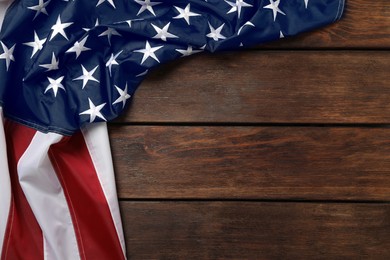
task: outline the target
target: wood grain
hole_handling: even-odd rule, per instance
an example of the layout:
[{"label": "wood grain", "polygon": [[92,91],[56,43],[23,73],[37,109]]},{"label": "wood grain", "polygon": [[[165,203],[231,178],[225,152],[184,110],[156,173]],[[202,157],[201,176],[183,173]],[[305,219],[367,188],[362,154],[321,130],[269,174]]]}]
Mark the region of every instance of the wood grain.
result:
[{"label": "wood grain", "polygon": [[386,128],[312,127],[194,127],[172,126],[110,126],[110,136],[120,198],[172,198],[217,199],[222,198],[330,200],[381,200],[390,201],[390,131]]},{"label": "wood grain", "polygon": [[131,106],[117,122],[242,122],[247,123],[259,122],[278,123],[282,122],[299,123],[390,123],[390,52],[371,51],[367,52],[355,51],[350,52],[338,51],[297,51],[293,52],[281,51],[246,51],[248,52],[227,53],[219,55],[202,55],[188,59],[183,59],[162,67],[150,75],[141,85],[134,98]]},{"label": "wood grain", "polygon": [[363,49],[367,48],[374,49],[388,49],[390,45],[390,1],[386,0],[369,1],[365,0],[347,0],[346,5],[345,12],[341,20],[331,25],[312,32],[305,33],[299,36],[265,45],[266,48],[285,48],[287,49],[302,48],[308,49],[313,48],[335,48],[350,49],[355,48]]},{"label": "wood grain", "polygon": [[121,207],[124,220],[128,254],[130,259],[390,259],[390,204],[324,204],[302,203],[269,203],[247,202],[122,202]]},{"label": "wood grain", "polygon": [[246,51],[215,54],[202,54],[164,65],[149,74],[146,80],[142,83],[126,113],[109,127],[114,162],[129,259],[386,259],[390,259],[390,131],[386,125],[390,123],[390,1],[347,0],[345,14],[337,23],[293,38],[262,45]]}]

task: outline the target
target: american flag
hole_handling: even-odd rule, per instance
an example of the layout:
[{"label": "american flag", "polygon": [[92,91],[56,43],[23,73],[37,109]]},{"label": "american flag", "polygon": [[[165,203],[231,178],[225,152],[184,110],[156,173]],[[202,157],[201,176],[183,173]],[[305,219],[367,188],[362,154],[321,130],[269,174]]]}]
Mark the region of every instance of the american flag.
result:
[{"label": "american flag", "polygon": [[345,0],[165,0],[20,0],[12,3],[6,13],[0,35],[0,192],[0,245],[1,259],[126,259],[125,245],[116,193],[110,149],[105,122],[116,118],[125,108],[138,86],[150,70],[162,63],[205,51],[211,52],[244,48],[293,35],[329,24],[341,18]]}]

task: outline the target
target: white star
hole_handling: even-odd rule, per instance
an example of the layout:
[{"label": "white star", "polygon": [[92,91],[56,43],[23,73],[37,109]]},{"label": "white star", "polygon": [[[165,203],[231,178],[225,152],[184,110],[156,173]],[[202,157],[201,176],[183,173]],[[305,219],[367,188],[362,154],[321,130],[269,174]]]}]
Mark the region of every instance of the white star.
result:
[{"label": "white star", "polygon": [[128,88],[127,83],[124,90],[123,90],[116,86],[115,86],[120,96],[119,98],[114,101],[113,105],[118,103],[122,102],[122,108],[124,108],[127,100],[128,99],[131,97],[128,93]]},{"label": "white star", "polygon": [[177,19],[185,19],[185,20],[189,26],[190,24],[190,17],[195,16],[201,16],[201,14],[195,13],[190,11],[190,4],[188,4],[185,8],[185,9],[180,8],[176,6],[174,6],[179,13],[180,14],[172,18]]},{"label": "white star", "polygon": [[61,83],[64,78],[64,76],[58,78],[56,79],[52,79],[54,78],[47,77],[50,83],[46,89],[45,89],[44,93],[45,93],[51,89],[52,89],[55,97],[56,97],[57,94],[59,89],[63,89],[65,92],[65,89],[63,85]]},{"label": "white star", "polygon": [[40,13],[44,13],[44,14],[48,15],[46,8],[48,4],[49,4],[51,0],[50,0],[46,2],[43,1],[45,0],[39,0],[38,5],[32,6],[31,7],[27,7],[28,9],[36,11],[36,13],[33,19],[34,20]]},{"label": "white star", "polygon": [[169,23],[165,25],[162,29],[153,24],[151,24],[157,33],[153,38],[158,38],[166,42],[167,38],[178,38],[177,36],[170,33],[168,31],[170,25],[170,21]]},{"label": "white star", "polygon": [[132,28],[132,24],[133,20],[126,20],[125,22],[127,23],[130,28]]},{"label": "white star", "polygon": [[[100,26],[99,25],[99,21],[97,17],[94,27]],[[93,27],[91,28],[82,28],[83,30],[87,32],[91,30]]]},{"label": "white star", "polygon": [[57,19],[56,24],[51,27],[51,28],[53,31],[51,36],[50,39],[51,40],[59,33],[67,40],[69,40],[64,30],[66,28],[73,24],[73,22],[67,23],[63,23],[62,24],[60,14]]},{"label": "white star", "polygon": [[91,80],[99,83],[99,82],[95,77],[94,79],[93,75],[99,66],[97,66],[93,69],[90,71],[86,70],[84,66],[82,65],[81,65],[83,73],[83,75],[82,75],[77,78],[73,79],[73,81],[78,80],[83,80],[83,84],[82,89],[84,89],[84,88],[88,82],[89,81]]},{"label": "white star", "polygon": [[155,52],[164,46],[151,47],[148,41],[146,41],[145,48],[143,49],[133,51],[136,52],[142,53],[144,54],[141,62],[141,66],[143,64],[145,60],[146,60],[150,57],[151,57],[155,60],[160,63],[159,59],[156,57]]},{"label": "white star", "polygon": [[240,34],[242,30],[245,26],[250,26],[255,27],[255,26],[252,22],[248,21],[245,23],[245,24],[240,27],[237,33],[237,35],[241,35]]},{"label": "white star", "polygon": [[5,59],[6,63],[6,65],[7,71],[8,71],[10,64],[11,61],[15,61],[13,54],[16,44],[14,44],[9,50],[7,47],[1,40],[0,42],[1,44],[4,52],[0,55],[0,59]]},{"label": "white star", "polygon": [[114,4],[113,0],[99,0],[99,1],[96,6],[98,6],[104,2],[107,1],[115,8],[116,8],[115,4]]},{"label": "white star", "polygon": [[106,31],[102,32],[99,36],[99,37],[106,36],[108,37],[108,41],[111,46],[111,39],[112,35],[121,36],[123,36],[114,29],[109,27],[108,27]]},{"label": "white star", "polygon": [[284,35],[281,30],[280,33],[279,38],[281,39],[286,37]]},{"label": "white star", "polygon": [[106,66],[107,67],[109,68],[110,77],[111,75],[112,65],[119,65],[117,61],[116,60],[118,56],[123,52],[121,51],[115,55],[113,54],[112,53],[110,59],[107,61]]},{"label": "white star", "polygon": [[123,21],[127,23],[130,28],[132,27],[132,23],[136,21],[140,21],[145,19],[140,18],[142,19],[134,19]]},{"label": "white star", "polygon": [[39,66],[47,69],[46,73],[48,71],[55,70],[59,69],[59,60],[56,59],[54,52],[52,54],[52,58],[51,63],[47,64],[45,64],[39,65]]},{"label": "white star", "polygon": [[132,27],[133,22],[138,21],[145,20],[142,18],[140,18],[138,19],[123,20],[121,21],[116,22],[113,24],[118,24],[127,23],[130,28]]},{"label": "white star", "polygon": [[271,9],[273,11],[274,21],[276,20],[277,14],[277,13],[281,13],[283,15],[287,15],[284,12],[279,9],[280,0],[269,0],[270,4],[266,6],[265,6],[262,8]]},{"label": "white star", "polygon": [[305,8],[307,8],[309,1],[310,0],[304,0],[305,4]]},{"label": "white star", "polygon": [[202,52],[202,50],[193,50],[193,47],[192,46],[188,46],[187,49],[174,49],[178,52],[182,54],[182,57],[187,56],[189,56],[196,53]]},{"label": "white star", "polygon": [[145,1],[139,0],[133,0],[137,3],[141,5],[141,7],[137,14],[137,16],[144,12],[146,10],[147,10],[155,16],[157,16],[156,15],[153,9],[153,5],[154,6],[162,3],[160,2],[151,2],[151,0],[143,0]]},{"label": "white star", "polygon": [[94,105],[92,101],[88,98],[89,102],[89,109],[84,111],[78,115],[90,115],[90,123],[92,123],[96,118],[97,117],[101,118],[102,120],[107,121],[101,113],[100,110],[104,107],[106,103],[101,104],[97,106]]},{"label": "white star", "polygon": [[34,30],[34,40],[33,42],[29,42],[23,43],[23,44],[33,48],[33,49],[32,53],[31,58],[40,50],[42,50],[43,46],[43,45],[46,41],[47,38],[40,40],[36,32]]},{"label": "white star", "polygon": [[76,59],[78,58],[80,54],[84,51],[91,50],[91,49],[84,46],[87,40],[88,36],[87,35],[84,39],[79,42],[80,41],[77,41],[75,42],[73,47],[66,51],[66,53],[75,52],[76,54]]},{"label": "white star", "polygon": [[212,25],[209,22],[210,33],[206,35],[207,37],[212,38],[213,38],[214,41],[218,41],[220,39],[226,39],[226,37],[221,34],[221,30],[222,30],[225,24],[223,24],[219,27],[216,29],[214,29]]},{"label": "white star", "polygon": [[229,10],[227,14],[232,13],[237,11],[238,13],[238,18],[240,18],[240,15],[242,7],[252,7],[252,5],[245,2],[243,1],[245,0],[236,0],[236,2],[234,3],[230,2],[225,0],[225,2],[231,6],[233,7]]}]

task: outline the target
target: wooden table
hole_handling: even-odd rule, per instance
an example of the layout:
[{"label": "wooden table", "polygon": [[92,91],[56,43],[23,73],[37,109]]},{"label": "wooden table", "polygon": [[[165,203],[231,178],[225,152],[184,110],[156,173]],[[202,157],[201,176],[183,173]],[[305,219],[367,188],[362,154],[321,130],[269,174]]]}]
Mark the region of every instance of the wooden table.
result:
[{"label": "wooden table", "polygon": [[343,20],[334,25],[290,39],[245,51],[221,53],[216,55],[202,54],[170,63],[153,72],[140,87],[127,114],[109,127],[129,259],[384,259],[390,259],[390,0],[348,0]]}]

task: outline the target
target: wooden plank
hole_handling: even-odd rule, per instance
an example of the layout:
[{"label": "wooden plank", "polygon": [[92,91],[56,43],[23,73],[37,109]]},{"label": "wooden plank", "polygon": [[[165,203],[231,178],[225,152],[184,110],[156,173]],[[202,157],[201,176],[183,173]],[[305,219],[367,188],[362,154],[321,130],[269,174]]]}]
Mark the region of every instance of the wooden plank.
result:
[{"label": "wooden plank", "polygon": [[294,52],[278,51],[246,51],[248,52],[227,53],[219,55],[202,55],[188,59],[183,59],[164,66],[150,75],[143,83],[135,96],[131,106],[118,122],[265,122],[278,123],[282,122],[299,123],[390,123],[390,52],[371,51],[367,52],[355,51],[351,52],[337,51],[326,52],[316,51],[298,51]]},{"label": "wooden plank", "polygon": [[128,255],[130,259],[390,259],[390,204],[323,204],[301,203],[269,203],[247,202],[122,202],[121,207],[127,241]]},{"label": "wooden plank", "polygon": [[341,20],[333,24],[322,29],[307,33],[300,36],[266,45],[267,48],[352,48],[365,48],[388,49],[390,45],[390,1],[386,0],[371,1],[361,0],[347,0],[346,5],[345,12]]},{"label": "wooden plank", "polygon": [[383,200],[390,201],[390,132],[388,128],[310,127],[199,127],[152,126],[111,126],[109,130],[120,198],[207,198],[292,199],[325,200]]}]

